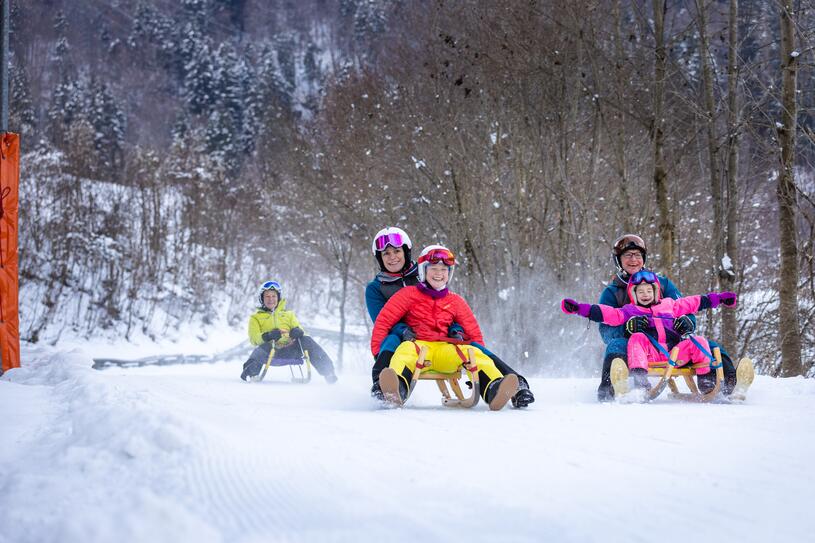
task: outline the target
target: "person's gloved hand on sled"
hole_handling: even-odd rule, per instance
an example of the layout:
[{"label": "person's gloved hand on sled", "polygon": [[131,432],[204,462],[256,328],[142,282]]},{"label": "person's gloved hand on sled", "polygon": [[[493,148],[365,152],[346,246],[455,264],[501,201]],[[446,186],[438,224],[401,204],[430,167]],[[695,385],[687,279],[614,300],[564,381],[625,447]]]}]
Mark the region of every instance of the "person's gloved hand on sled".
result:
[{"label": "person's gloved hand on sled", "polygon": [[414,331],[409,326],[405,326],[405,328],[401,334],[401,340],[404,342],[412,341],[416,340],[416,335]]},{"label": "person's gloved hand on sled", "polygon": [[684,336],[688,334],[692,334],[696,327],[692,319],[688,315],[684,315],[675,319],[673,324],[673,328],[680,336]]},{"label": "person's gloved hand on sled", "polygon": [[264,342],[277,341],[282,337],[282,333],[280,329],[273,329],[273,330],[266,332],[262,334],[262,338]]},{"label": "person's gloved hand on sled", "polygon": [[641,315],[632,317],[626,322],[625,327],[626,332],[629,336],[633,334],[638,332],[645,333],[648,328],[649,323],[647,317]]},{"label": "person's gloved hand on sled", "polygon": [[305,335],[303,329],[299,327],[293,327],[289,332],[289,334],[290,338],[295,339],[299,339],[303,337]]},{"label": "person's gloved hand on sled", "polygon": [[448,329],[448,337],[455,340],[463,342],[465,341],[464,332],[463,328],[457,323],[452,323]]}]

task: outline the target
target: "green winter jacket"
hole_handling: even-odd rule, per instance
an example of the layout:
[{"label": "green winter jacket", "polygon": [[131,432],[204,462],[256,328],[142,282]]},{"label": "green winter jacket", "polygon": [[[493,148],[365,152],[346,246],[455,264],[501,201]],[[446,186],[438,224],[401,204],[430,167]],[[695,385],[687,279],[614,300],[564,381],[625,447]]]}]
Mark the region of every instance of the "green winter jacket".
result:
[{"label": "green winter jacket", "polygon": [[282,299],[278,304],[274,311],[263,308],[259,309],[249,318],[248,331],[250,342],[254,345],[260,345],[264,342],[261,335],[274,329],[280,329],[284,336],[276,342],[278,346],[282,346],[286,345],[291,341],[287,332],[296,327],[301,327],[299,322],[293,311],[285,310],[286,300]]}]

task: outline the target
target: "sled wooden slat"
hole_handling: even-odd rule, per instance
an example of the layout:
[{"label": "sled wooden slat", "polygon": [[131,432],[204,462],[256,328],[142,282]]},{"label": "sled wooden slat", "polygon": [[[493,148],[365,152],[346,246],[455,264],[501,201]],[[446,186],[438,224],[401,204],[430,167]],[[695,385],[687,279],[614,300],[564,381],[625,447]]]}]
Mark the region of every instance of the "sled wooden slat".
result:
[{"label": "sled wooden slat", "polygon": [[[670,360],[674,363],[663,361],[649,364],[648,375],[660,377],[660,381],[646,392],[646,401],[650,401],[658,397],[667,386],[670,390],[672,398],[686,401],[703,403],[712,401],[718,394],[724,379],[720,348],[713,348],[713,355],[716,362],[716,382],[714,388],[706,394],[701,394],[695,381],[696,369],[708,366],[708,362],[697,363],[677,368],[676,364],[681,364],[681,361],[677,362],[678,358],[678,348],[674,348],[670,354]],[[682,377],[690,393],[680,393],[675,381],[676,377]],[[617,380],[627,380],[628,376],[627,367],[620,366],[619,370],[621,373]],[[622,382],[623,395],[628,394],[628,386]],[[612,365],[612,381],[614,384],[614,365]],[[623,365],[626,364],[620,359],[615,359]]]}]

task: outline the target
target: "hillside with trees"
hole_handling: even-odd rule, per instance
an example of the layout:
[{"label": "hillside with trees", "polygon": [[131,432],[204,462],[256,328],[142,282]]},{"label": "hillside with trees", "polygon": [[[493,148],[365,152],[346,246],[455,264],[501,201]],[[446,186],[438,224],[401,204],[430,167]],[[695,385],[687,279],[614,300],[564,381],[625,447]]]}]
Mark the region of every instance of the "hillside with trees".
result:
[{"label": "hillside with trees", "polygon": [[[18,0],[12,3],[11,129],[22,136],[20,256],[23,340],[55,342],[65,330],[88,335],[172,335],[179,322],[209,323],[222,310],[238,326],[259,282],[272,276],[291,286],[289,295],[301,304],[339,317],[343,327],[368,323],[362,303],[362,288],[374,272],[370,236],[387,224],[403,226],[420,246],[441,240],[462,259],[453,287],[470,299],[489,339],[528,372],[596,371],[599,358],[584,355],[600,345],[594,329],[561,319],[556,301],[565,295],[593,301],[612,274],[610,244],[624,232],[639,232],[649,243],[649,265],[669,275],[686,294],[732,289],[741,295],[739,310],[700,317],[701,331],[722,339],[735,357],[750,353],[764,374],[785,375],[815,373],[815,5],[811,0],[665,0],[493,0],[139,0]],[[573,368],[555,367],[554,353],[574,353]]]}]

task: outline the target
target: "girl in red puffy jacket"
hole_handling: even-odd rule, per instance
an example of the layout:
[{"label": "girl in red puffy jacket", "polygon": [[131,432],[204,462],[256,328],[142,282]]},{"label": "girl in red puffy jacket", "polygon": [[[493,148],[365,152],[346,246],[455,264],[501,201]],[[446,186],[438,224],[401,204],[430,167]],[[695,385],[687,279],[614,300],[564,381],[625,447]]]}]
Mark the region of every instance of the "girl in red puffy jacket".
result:
[{"label": "girl in red puffy jacket", "polygon": [[[396,323],[403,321],[412,328],[416,336],[415,341],[405,341],[396,350],[388,366],[380,375],[380,386],[387,401],[401,405],[407,396],[409,384],[417,363],[419,350],[423,345],[428,349],[426,360],[436,372],[453,373],[466,359],[464,352],[458,345],[475,342],[483,344],[482,333],[470,307],[462,297],[449,291],[447,286],[452,276],[456,263],[454,254],[448,249],[440,245],[430,245],[423,250],[418,260],[419,284],[412,286],[404,287],[391,297],[376,318],[371,341],[372,354],[376,357],[386,336]],[[482,396],[492,410],[501,409],[518,389],[518,377],[512,373],[504,377],[492,361],[478,349],[474,349],[475,360],[478,370],[480,383],[487,385],[482,388]],[[464,337],[460,341],[448,337],[448,328],[454,321],[461,325]]]}]

